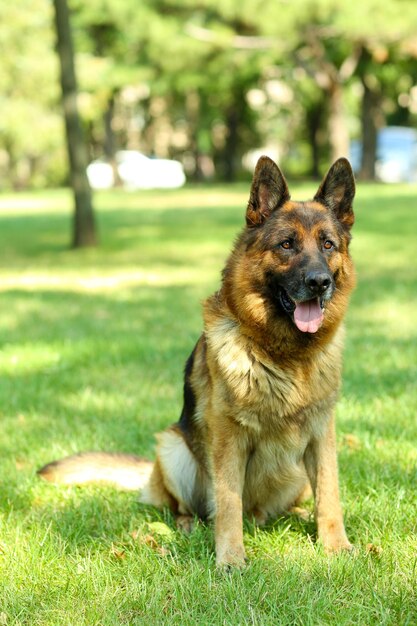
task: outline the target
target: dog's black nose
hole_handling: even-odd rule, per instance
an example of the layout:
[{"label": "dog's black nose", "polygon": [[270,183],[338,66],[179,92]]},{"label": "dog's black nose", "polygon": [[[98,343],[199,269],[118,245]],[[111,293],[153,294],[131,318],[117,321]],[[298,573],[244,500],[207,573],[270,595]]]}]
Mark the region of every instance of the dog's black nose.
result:
[{"label": "dog's black nose", "polygon": [[331,283],[331,277],[327,272],[312,271],[307,274],[305,278],[305,282],[312,294],[316,295],[320,295],[324,294],[326,290],[330,287]]}]

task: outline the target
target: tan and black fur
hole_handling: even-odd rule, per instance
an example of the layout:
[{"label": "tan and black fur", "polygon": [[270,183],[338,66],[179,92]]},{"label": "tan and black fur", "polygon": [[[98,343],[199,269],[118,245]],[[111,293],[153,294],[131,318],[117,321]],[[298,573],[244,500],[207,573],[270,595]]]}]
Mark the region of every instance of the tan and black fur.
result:
[{"label": "tan and black fur", "polygon": [[[242,514],[253,516],[259,523],[288,510],[297,503],[310,484],[313,492],[319,540],[328,551],[351,548],[345,532],[339,498],[334,419],[334,408],[340,385],[343,336],[343,319],[354,282],[354,271],[348,248],[353,217],[352,205],[355,189],[352,171],[346,159],[340,159],[331,167],[312,202],[291,201],[286,182],[279,168],[267,157],[261,157],[255,170],[246,217],[246,224],[226,264],[220,289],[204,303],[204,330],[185,366],[184,405],[178,422],[157,436],[157,457],[152,467],[136,461],[138,469],[151,475],[141,494],[142,501],[160,507],[168,506],[178,515],[215,519],[216,564],[241,566],[245,559],[242,525]],[[40,471],[45,478],[62,482],[80,482],[68,478],[76,465],[94,466],[94,456],[80,455],[50,464]],[[95,478],[109,480],[98,471]],[[109,457],[108,465],[115,465],[114,458]]]}]

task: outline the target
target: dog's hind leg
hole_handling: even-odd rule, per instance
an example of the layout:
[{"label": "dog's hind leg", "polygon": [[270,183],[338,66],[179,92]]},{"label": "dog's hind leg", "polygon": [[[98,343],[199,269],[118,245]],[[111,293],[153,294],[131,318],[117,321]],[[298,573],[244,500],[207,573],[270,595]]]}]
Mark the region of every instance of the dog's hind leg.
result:
[{"label": "dog's hind leg", "polygon": [[159,458],[157,457],[153,467],[153,469],[148,482],[140,493],[139,499],[142,503],[151,505],[160,508],[168,507],[172,512],[177,513],[178,511],[178,502],[174,496],[169,492],[166,486],[164,474],[162,470]]},{"label": "dog's hind leg", "polygon": [[309,521],[312,516],[311,512],[302,506],[301,505],[307,500],[313,496],[311,485],[307,481],[305,485],[297,497],[293,504],[289,509],[288,512],[297,516],[301,519],[305,521]]},{"label": "dog's hind leg", "polygon": [[186,535],[190,534],[193,530],[195,525],[195,517],[190,515],[178,515],[176,519],[176,523],[177,529],[182,531]]},{"label": "dog's hind leg", "polygon": [[180,430],[174,426],[158,434],[157,458],[153,472],[141,495],[141,501],[159,507],[167,506],[175,513],[182,516],[202,515],[201,503],[204,509],[204,481],[198,480],[201,474],[196,459],[186,443]]}]

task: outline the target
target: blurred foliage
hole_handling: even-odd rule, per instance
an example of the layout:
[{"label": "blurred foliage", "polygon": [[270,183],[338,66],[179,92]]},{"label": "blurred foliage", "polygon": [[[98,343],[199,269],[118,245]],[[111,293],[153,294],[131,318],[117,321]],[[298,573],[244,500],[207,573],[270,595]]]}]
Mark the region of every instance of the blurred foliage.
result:
[{"label": "blurred foliage", "polygon": [[[198,178],[218,177],[231,180],[240,174],[243,156],[250,150],[268,148],[294,174],[316,174],[330,158],[348,150],[349,137],[360,136],[364,91],[371,90],[379,106],[375,127],[388,123],[417,125],[417,6],[414,0],[385,0],[382,8],[379,0],[221,0],[144,0],[139,3],[133,0],[71,0],[72,26],[76,43],[80,109],[87,134],[91,159],[105,155],[110,158],[117,149],[137,149],[152,155],[181,159],[189,175]],[[3,63],[0,72],[0,187],[16,187],[54,185],[64,182],[66,169],[62,123],[60,117],[56,56],[50,3],[46,0],[34,0],[29,11],[24,0],[0,5],[0,42]]]},{"label": "blurred foliage", "polygon": [[13,3],[0,3],[0,47],[2,59],[0,73],[0,186],[24,187],[30,183],[37,185],[52,184],[62,181],[65,171],[63,163],[64,150],[60,112],[56,105],[59,93],[57,78],[57,64],[53,48],[53,34],[51,24],[51,6],[44,0],[34,0],[29,11],[26,0],[15,0]]}]

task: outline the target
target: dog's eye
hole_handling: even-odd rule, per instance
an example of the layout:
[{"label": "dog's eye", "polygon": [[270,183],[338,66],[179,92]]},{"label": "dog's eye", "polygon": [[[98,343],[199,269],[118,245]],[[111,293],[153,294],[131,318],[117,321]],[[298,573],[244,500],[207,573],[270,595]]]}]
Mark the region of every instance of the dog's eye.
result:
[{"label": "dog's eye", "polygon": [[324,249],[328,250],[332,250],[335,246],[333,242],[330,240],[326,240],[323,245]]},{"label": "dog's eye", "polygon": [[293,248],[293,244],[292,241],[287,239],[280,243],[279,246],[280,247],[286,250],[289,250]]}]

